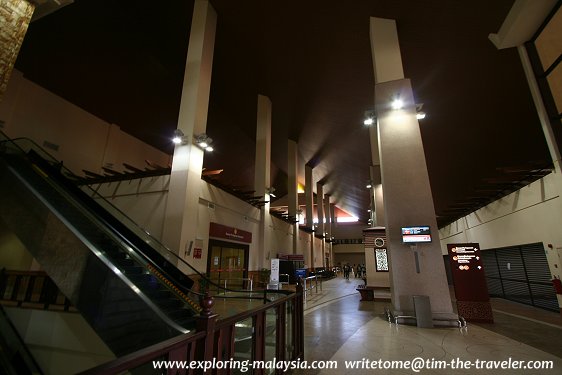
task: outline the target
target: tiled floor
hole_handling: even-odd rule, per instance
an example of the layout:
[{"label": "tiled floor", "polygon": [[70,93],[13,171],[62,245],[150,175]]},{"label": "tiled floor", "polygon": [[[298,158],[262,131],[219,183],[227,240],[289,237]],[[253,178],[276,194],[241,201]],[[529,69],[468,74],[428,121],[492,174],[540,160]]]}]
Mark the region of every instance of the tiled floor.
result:
[{"label": "tiled floor", "polygon": [[[299,370],[296,374],[372,374],[374,369],[345,369],[345,361],[361,360],[376,361],[405,361],[420,357],[434,369],[426,368],[420,372],[426,374],[448,374],[458,371],[468,374],[498,371],[502,374],[562,374],[562,319],[560,315],[501,300],[493,300],[495,324],[468,324],[467,329],[449,328],[424,329],[411,326],[389,324],[383,317],[384,307],[391,303],[385,302],[360,301],[359,293],[355,289],[361,281],[353,279],[347,280],[340,277],[323,283],[322,290],[309,292],[305,306],[305,357],[306,361],[323,360],[337,361],[338,368],[330,370]],[[470,361],[474,367],[477,360],[510,361],[531,361],[542,360],[553,361],[554,368],[549,370],[504,369],[500,370],[470,370],[436,369],[439,360],[460,365],[459,361]],[[416,373],[409,369],[382,370],[383,373],[410,374]]]}]

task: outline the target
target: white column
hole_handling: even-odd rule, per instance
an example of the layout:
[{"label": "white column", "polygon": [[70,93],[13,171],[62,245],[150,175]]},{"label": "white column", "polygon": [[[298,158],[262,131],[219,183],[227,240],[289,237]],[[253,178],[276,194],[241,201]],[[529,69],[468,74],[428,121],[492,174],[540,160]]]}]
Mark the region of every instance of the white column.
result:
[{"label": "white column", "polygon": [[[288,140],[288,215],[296,219],[298,215],[297,211],[298,209],[298,146],[296,142],[292,140]],[[299,246],[299,223],[295,222],[292,226],[293,232],[293,246],[292,253],[297,254]]]},{"label": "white column", "polygon": [[[197,233],[198,217],[198,210],[203,159],[203,151],[193,145],[193,135],[205,132],[206,128],[210,88],[216,24],[216,13],[207,0],[195,0],[194,8],[180,106],[177,128],[181,130],[186,137],[186,143],[177,145],[174,151],[167,204],[166,215],[164,220],[163,239],[164,243],[201,272],[206,272],[206,247],[204,247],[201,259],[188,258],[188,248],[198,238],[205,238],[207,233]],[[192,270],[182,268],[186,273]]]},{"label": "white column", "polygon": [[270,186],[271,144],[271,120],[272,104],[269,98],[258,94],[257,122],[256,139],[255,168],[255,183],[254,187],[256,196],[262,196],[267,203],[260,208],[260,228],[257,242],[258,246],[259,262],[260,268],[269,268],[268,261],[271,257],[276,255],[271,253],[270,243],[271,217],[269,213],[270,206],[269,202],[270,198],[268,190]]},{"label": "white column", "polygon": [[305,202],[306,206],[305,221],[305,225],[307,229],[312,230],[314,226],[313,219],[313,208],[314,204],[313,197],[313,180],[312,169],[309,165],[305,165]]},{"label": "white column", "polygon": [[[396,311],[409,313],[413,312],[412,295],[429,295],[433,315],[437,318],[454,318],[438,235],[432,196],[419,126],[416,116],[416,108],[410,81],[404,80],[395,21],[371,17],[371,42],[376,81],[375,90],[375,108],[378,120],[379,155],[384,196],[385,220],[390,260],[390,271],[392,302]],[[415,247],[401,243],[401,227],[410,225],[429,225],[434,238],[433,242],[419,245]],[[393,109],[390,102],[399,97],[404,103],[402,109]]]},{"label": "white column", "polygon": [[313,209],[314,205],[313,192],[314,188],[313,179],[312,167],[308,165],[305,165],[305,193],[306,215],[306,223],[305,221],[306,228],[310,233],[310,246],[309,250],[305,252],[305,264],[309,267],[313,267],[314,257],[314,243],[315,239],[313,230],[314,226],[313,219]]},{"label": "white column", "polygon": [[332,244],[331,240],[332,234],[332,220],[330,200],[330,195],[325,193],[324,202],[324,209],[326,221],[325,228],[326,237],[328,241],[324,240],[325,247],[323,256],[324,262],[324,266],[327,267],[330,265],[326,263],[326,254],[328,254],[328,258],[331,259],[331,252]]},{"label": "white column", "polygon": [[324,258],[325,245],[324,236],[325,230],[323,209],[324,203],[323,185],[321,183],[317,183],[317,207],[318,225],[317,230],[315,234],[318,240],[321,241],[319,246],[321,254],[318,254],[318,251],[314,253],[316,259],[314,267],[318,267],[323,265],[325,261]]}]

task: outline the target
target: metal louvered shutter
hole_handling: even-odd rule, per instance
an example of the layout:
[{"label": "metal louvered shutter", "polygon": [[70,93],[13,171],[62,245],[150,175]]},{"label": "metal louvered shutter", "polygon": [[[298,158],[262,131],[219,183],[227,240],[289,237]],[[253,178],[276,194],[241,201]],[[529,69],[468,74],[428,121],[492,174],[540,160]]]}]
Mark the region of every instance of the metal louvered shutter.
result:
[{"label": "metal louvered shutter", "polygon": [[559,309],[555,291],[551,281],[551,276],[545,252],[542,243],[526,245],[521,246],[521,252],[523,259],[534,305],[543,308],[555,311]]},{"label": "metal louvered shutter", "polygon": [[481,255],[487,283],[489,295],[492,297],[499,297],[503,298],[504,294],[502,285],[501,278],[498,267],[495,250],[488,250],[486,251],[482,251]]},{"label": "metal louvered shutter", "polygon": [[537,243],[486,250],[481,253],[490,297],[498,297],[558,312],[559,308],[554,288],[550,279],[550,272],[544,248],[542,243]]},{"label": "metal louvered shutter", "polygon": [[504,298],[523,303],[532,305],[532,301],[531,292],[527,280],[524,263],[521,254],[520,247],[509,247],[496,250],[496,255],[498,262],[498,266],[504,290]]}]

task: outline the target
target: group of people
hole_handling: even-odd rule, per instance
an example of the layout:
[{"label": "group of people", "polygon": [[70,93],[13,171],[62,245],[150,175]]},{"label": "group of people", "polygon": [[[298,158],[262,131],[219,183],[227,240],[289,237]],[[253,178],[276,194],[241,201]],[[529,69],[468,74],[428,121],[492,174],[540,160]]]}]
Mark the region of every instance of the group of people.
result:
[{"label": "group of people", "polygon": [[366,276],[366,268],[364,264],[353,265],[353,266],[346,264],[343,267],[343,275],[345,279],[349,280],[350,276],[357,278],[362,278]]}]

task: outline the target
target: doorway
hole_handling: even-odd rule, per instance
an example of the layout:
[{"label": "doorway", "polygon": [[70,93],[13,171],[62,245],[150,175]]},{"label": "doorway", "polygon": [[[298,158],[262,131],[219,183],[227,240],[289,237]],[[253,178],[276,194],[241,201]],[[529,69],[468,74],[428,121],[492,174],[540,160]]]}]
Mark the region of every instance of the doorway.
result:
[{"label": "doorway", "polygon": [[223,287],[226,281],[226,287],[230,289],[244,289],[247,285],[249,245],[228,242],[210,239],[209,242],[209,258],[207,264],[207,273],[212,281]]}]

